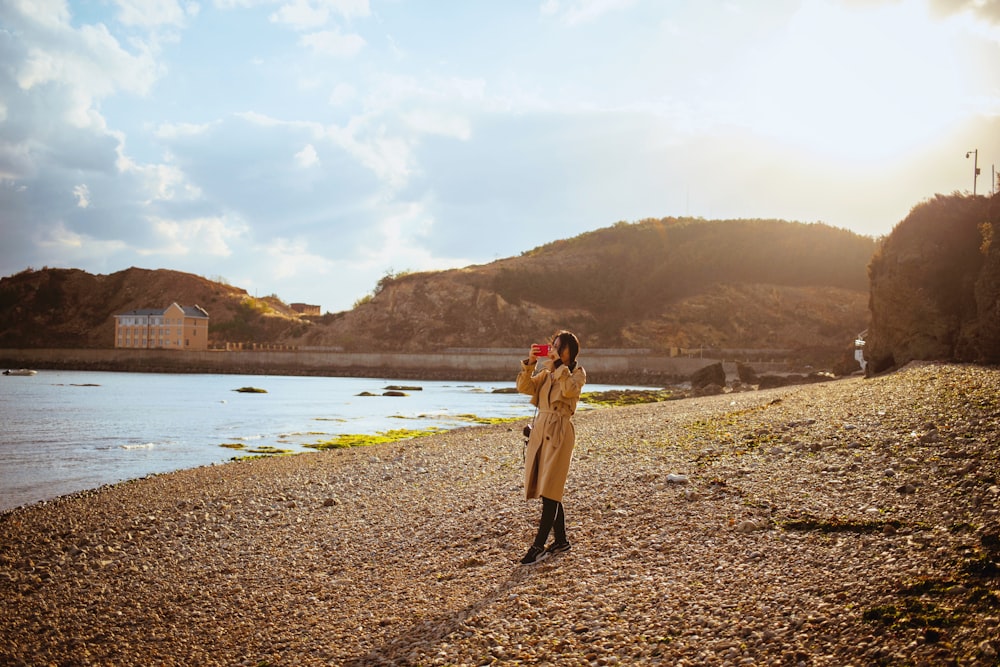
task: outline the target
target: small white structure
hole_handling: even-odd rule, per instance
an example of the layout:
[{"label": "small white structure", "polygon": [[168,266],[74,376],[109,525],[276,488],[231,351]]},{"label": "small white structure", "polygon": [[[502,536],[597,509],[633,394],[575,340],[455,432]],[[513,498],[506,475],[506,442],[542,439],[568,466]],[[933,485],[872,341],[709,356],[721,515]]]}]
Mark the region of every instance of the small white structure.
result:
[{"label": "small white structure", "polygon": [[867,362],[864,357],[865,338],[868,332],[866,330],[857,335],[855,342],[855,350],[854,357],[859,364],[863,373],[866,369]]}]

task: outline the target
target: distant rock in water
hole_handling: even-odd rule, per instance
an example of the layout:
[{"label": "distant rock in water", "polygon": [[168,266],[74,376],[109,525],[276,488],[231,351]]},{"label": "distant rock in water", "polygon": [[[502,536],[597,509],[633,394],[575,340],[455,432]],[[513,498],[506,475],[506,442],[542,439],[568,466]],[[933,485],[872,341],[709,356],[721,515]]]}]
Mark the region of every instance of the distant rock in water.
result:
[{"label": "distant rock in water", "polygon": [[703,367],[693,373],[690,378],[691,385],[693,390],[699,390],[712,385],[723,387],[726,385],[726,374],[721,362]]},{"label": "distant rock in water", "polygon": [[737,370],[738,376],[741,382],[750,385],[759,384],[758,376],[755,370],[749,365],[741,363],[737,363]]},{"label": "distant rock in water", "polygon": [[939,360],[990,363],[1000,362],[1000,197],[939,196],[915,207],[882,243],[869,265],[871,321],[864,350],[870,372],[876,373],[917,360]]}]

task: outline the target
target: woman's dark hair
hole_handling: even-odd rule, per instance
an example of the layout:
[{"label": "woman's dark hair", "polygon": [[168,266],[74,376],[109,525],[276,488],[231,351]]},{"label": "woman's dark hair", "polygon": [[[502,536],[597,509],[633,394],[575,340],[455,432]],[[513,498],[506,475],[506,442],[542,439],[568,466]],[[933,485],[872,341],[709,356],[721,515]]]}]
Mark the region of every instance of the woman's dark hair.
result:
[{"label": "woman's dark hair", "polygon": [[577,337],[571,332],[564,330],[562,330],[553,335],[552,339],[553,343],[557,338],[559,341],[559,348],[561,349],[567,345],[570,352],[570,362],[571,364],[575,363],[580,347]]}]

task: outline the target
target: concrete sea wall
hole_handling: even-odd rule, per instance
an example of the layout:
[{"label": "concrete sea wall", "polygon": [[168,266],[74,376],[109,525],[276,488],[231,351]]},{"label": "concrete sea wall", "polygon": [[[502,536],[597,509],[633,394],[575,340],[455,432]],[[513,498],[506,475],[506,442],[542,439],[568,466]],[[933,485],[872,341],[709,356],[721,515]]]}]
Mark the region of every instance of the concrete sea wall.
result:
[{"label": "concrete sea wall", "polygon": [[[519,355],[509,350],[421,354],[397,353],[359,353],[316,351],[187,351],[108,349],[0,349],[0,368],[20,368],[141,372],[215,373],[266,375],[309,375],[398,378],[402,379],[513,380],[519,367]],[[719,361],[715,359],[640,355],[629,352],[601,351],[581,354],[580,361],[587,370],[590,382],[606,384],[638,384],[654,386],[682,381],[699,369]],[[784,364],[754,363],[753,367],[759,372],[784,370]],[[735,362],[725,362],[724,366],[730,379],[737,376]]]}]

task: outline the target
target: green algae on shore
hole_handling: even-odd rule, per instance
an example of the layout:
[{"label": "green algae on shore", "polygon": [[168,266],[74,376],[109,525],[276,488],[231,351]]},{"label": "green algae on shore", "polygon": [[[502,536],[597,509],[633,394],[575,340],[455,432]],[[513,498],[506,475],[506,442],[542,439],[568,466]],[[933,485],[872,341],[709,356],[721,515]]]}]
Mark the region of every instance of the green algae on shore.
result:
[{"label": "green algae on shore", "polygon": [[482,425],[493,425],[522,421],[526,418],[524,416],[510,417],[483,417],[473,414],[460,414],[455,416],[456,419]]},{"label": "green algae on shore", "polygon": [[515,422],[524,420],[525,416],[505,417],[482,417],[473,413],[466,413],[451,415],[429,415],[424,413],[415,416],[399,415],[391,415],[387,418],[404,420],[409,419],[427,419],[450,420],[466,422],[481,425],[494,425]]},{"label": "green algae on shore", "polygon": [[263,445],[248,449],[243,443],[224,443],[218,446],[225,448],[246,451],[247,455],[235,457],[231,460],[237,461],[242,460],[248,460],[256,458],[264,458],[276,455],[290,454],[294,453],[293,450],[280,448],[268,445]]},{"label": "green algae on shore", "polygon": [[627,389],[623,390],[612,390],[601,392],[586,392],[581,395],[580,400],[589,405],[596,406],[620,406],[659,402],[686,398],[686,394],[682,391],[669,389],[649,390],[640,390]]},{"label": "green algae on shore", "polygon": [[292,450],[279,448],[273,446],[266,445],[247,450],[248,454],[269,455],[289,454],[292,453]]},{"label": "green algae on shore", "polygon": [[371,434],[341,434],[330,440],[309,444],[303,444],[304,447],[320,450],[335,449],[340,449],[352,447],[366,446],[403,440],[432,435],[445,430],[441,428],[434,427],[422,430],[408,429],[397,429]]}]

